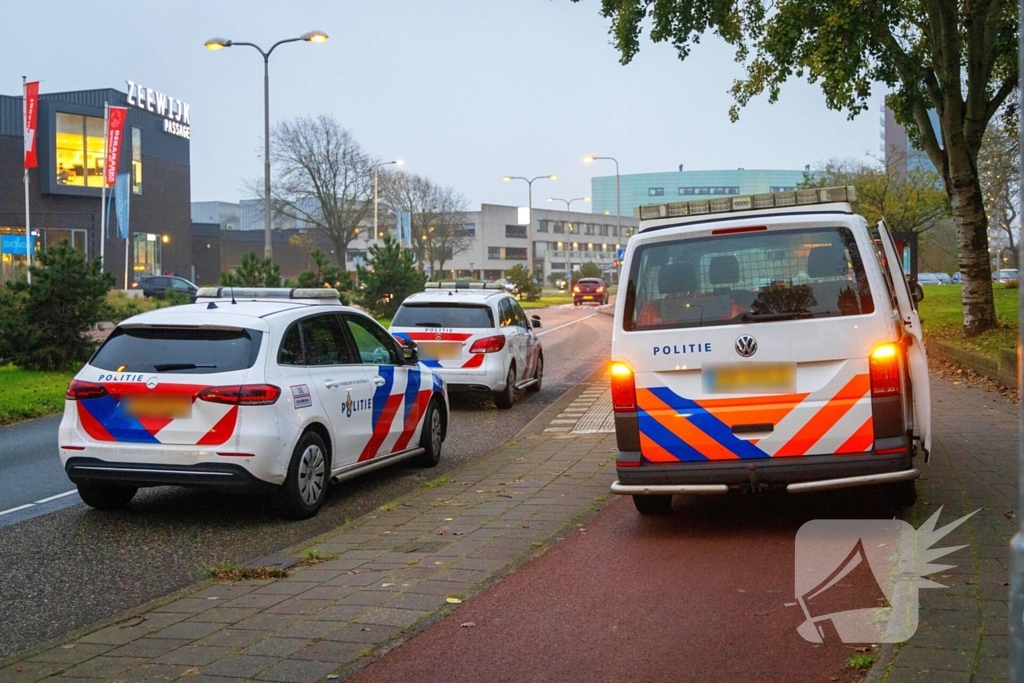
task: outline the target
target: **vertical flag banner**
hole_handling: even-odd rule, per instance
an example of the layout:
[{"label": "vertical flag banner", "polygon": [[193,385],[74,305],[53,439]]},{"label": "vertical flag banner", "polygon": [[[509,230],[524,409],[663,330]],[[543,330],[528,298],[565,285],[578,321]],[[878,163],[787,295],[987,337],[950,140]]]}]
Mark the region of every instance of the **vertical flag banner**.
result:
[{"label": "vertical flag banner", "polygon": [[109,106],[108,125],[106,144],[106,151],[104,165],[104,182],[105,186],[115,185],[117,178],[117,171],[121,150],[125,121],[127,114],[127,107]]},{"label": "vertical flag banner", "polygon": [[36,136],[37,129],[38,109],[39,81],[25,83],[25,110],[24,133],[24,168],[26,169],[38,167]]},{"label": "vertical flag banner", "polygon": [[411,216],[410,212],[404,211],[396,211],[397,237],[400,244],[403,248],[411,248]]},{"label": "vertical flag banner", "polygon": [[122,239],[127,239],[129,234],[129,209],[130,187],[130,173],[118,174],[113,193],[114,209],[117,221],[118,233]]}]

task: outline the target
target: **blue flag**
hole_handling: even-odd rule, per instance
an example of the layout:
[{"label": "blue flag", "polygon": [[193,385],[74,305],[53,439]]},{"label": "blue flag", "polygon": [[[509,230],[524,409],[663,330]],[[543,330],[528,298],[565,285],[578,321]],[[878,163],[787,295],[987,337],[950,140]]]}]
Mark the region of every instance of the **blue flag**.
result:
[{"label": "blue flag", "polygon": [[130,187],[130,173],[119,174],[113,192],[113,198],[118,227],[118,233],[122,239],[127,239],[129,234],[129,209]]}]

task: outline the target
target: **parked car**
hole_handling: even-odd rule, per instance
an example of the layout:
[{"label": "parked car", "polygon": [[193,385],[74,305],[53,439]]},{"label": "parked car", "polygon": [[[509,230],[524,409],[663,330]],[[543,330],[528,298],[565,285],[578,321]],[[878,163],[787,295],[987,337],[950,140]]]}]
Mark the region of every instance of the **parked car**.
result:
[{"label": "parked car", "polygon": [[961,275],[959,271],[956,271],[951,277],[952,282],[955,284],[960,284],[962,280]]},{"label": "parked car", "polygon": [[940,284],[953,284],[953,281],[950,275],[945,273],[936,273],[937,277],[939,278]]},{"label": "parked car", "polygon": [[925,273],[923,272],[918,274],[917,281],[920,285],[939,285],[944,284],[939,277],[939,274],[935,273]]},{"label": "parked car", "polygon": [[133,282],[132,287],[143,291],[144,296],[159,298],[164,297],[168,291],[173,291],[188,295],[194,302],[198,289],[197,285],[184,278],[173,276],[144,276]]},{"label": "parked car", "polygon": [[1019,271],[1016,269],[1000,269],[994,274],[993,281],[1005,284],[1011,282],[1019,282]]},{"label": "parked car", "polygon": [[573,286],[574,305],[578,306],[585,302],[592,302],[604,305],[608,303],[608,295],[607,288],[603,280],[596,278],[582,278]]}]

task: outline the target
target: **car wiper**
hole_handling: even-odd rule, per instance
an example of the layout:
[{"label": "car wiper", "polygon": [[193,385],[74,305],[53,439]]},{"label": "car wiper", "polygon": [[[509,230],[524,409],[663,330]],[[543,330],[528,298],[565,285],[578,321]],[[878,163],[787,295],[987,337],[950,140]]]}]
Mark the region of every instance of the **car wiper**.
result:
[{"label": "car wiper", "polygon": [[217,367],[217,365],[211,364],[179,363],[169,363],[167,364],[158,364],[153,366],[155,372],[166,372],[180,370],[203,368],[208,368],[212,369]]},{"label": "car wiper", "polygon": [[428,327],[442,327],[442,324],[438,322],[419,322],[415,324],[415,326]]},{"label": "car wiper", "polygon": [[756,321],[778,321],[811,318],[815,315],[809,311],[798,311],[796,312],[763,313],[761,314],[745,313],[740,316],[741,321],[745,322]]}]

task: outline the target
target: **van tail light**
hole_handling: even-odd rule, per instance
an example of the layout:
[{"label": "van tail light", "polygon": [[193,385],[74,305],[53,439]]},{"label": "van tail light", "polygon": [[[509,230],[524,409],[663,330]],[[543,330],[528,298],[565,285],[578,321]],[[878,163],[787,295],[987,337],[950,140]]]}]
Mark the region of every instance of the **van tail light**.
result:
[{"label": "van tail light", "polygon": [[899,346],[894,343],[886,343],[873,348],[869,358],[871,389],[872,397],[881,397],[901,394],[902,386],[900,368],[900,353]]},{"label": "van tail light", "polygon": [[621,362],[613,362],[611,366],[611,393],[614,412],[632,412],[637,410],[634,374],[629,366]]},{"label": "van tail light", "polygon": [[247,385],[209,386],[199,391],[197,395],[198,399],[209,402],[233,405],[253,406],[270,405],[275,404],[282,391],[275,385],[261,384]]},{"label": "van tail light", "polygon": [[66,399],[71,400],[85,400],[104,397],[108,395],[106,388],[100,384],[74,379],[70,384],[66,392]]},{"label": "van tail light", "polygon": [[470,353],[492,353],[501,351],[505,347],[506,339],[504,335],[497,335],[479,339],[474,342],[470,349]]}]

